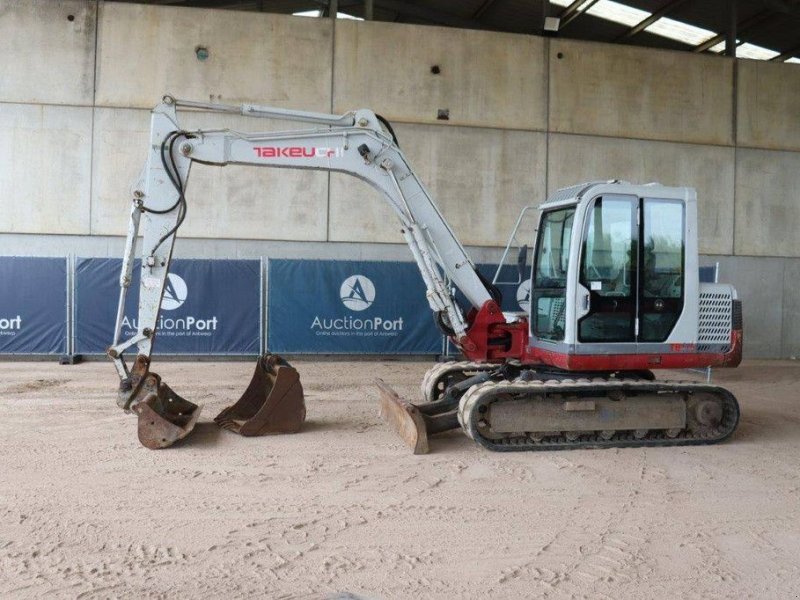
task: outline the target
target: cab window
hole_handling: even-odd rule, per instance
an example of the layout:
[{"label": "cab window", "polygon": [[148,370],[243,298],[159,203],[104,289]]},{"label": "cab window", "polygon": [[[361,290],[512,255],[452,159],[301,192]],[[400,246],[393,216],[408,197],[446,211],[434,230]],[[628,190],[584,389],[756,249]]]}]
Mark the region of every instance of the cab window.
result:
[{"label": "cab window", "polygon": [[532,310],[533,332],[537,338],[552,341],[560,341],[564,339],[566,316],[566,305],[565,296],[572,230],[574,221],[575,207],[544,212],[539,230],[534,277]]}]

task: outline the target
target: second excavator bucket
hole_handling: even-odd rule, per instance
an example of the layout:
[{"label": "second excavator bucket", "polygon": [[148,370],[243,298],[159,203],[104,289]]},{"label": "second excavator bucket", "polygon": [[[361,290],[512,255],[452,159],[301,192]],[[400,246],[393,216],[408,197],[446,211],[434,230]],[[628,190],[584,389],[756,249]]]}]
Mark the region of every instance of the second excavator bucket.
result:
[{"label": "second excavator bucket", "polygon": [[267,353],[259,358],[252,378],[248,387],[240,399],[234,404],[224,409],[214,420],[220,427],[245,436],[255,436],[285,433],[294,433],[300,430],[306,415],[303,391],[298,372],[286,361],[277,355]]},{"label": "second excavator bucket", "polygon": [[189,435],[193,429],[201,413],[202,406],[194,404],[182,398],[161,381],[159,376],[154,373],[148,373],[141,389],[144,394],[143,400],[135,404],[130,409],[138,415],[138,436],[141,444],[150,449],[158,449],[167,447]]}]

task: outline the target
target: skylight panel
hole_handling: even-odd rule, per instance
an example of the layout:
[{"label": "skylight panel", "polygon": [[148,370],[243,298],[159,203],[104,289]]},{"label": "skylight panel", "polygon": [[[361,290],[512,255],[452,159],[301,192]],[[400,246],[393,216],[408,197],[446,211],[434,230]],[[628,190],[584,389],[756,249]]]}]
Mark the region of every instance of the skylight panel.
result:
[{"label": "skylight panel", "polygon": [[[307,11],[302,11],[293,13],[292,12],[293,16],[310,17],[321,17],[321,10],[309,10]],[[346,19],[362,21],[365,19],[353,16],[346,13],[341,12],[337,12],[337,19]]]},{"label": "skylight panel", "polygon": [[651,13],[616,2],[612,0],[601,0],[584,12],[588,14],[631,27],[636,25],[651,15]]},{"label": "skylight panel", "polygon": [[[736,54],[737,58],[746,58],[760,60],[768,60],[776,56],[780,53],[751,43],[742,43],[741,40],[737,40],[737,49]],[[709,49],[712,52],[719,54],[725,51],[726,42],[722,41]]]},{"label": "skylight panel", "polygon": [[666,17],[663,17],[646,28],[646,31],[658,35],[679,41],[694,46],[698,45],[710,39],[716,35],[715,32]]},{"label": "skylight panel", "polygon": [[718,54],[724,52],[726,45],[726,41],[724,40],[709,48],[709,52],[713,52]]},{"label": "skylight panel", "polygon": [[[649,33],[675,40],[691,46],[697,46],[717,36],[715,32],[666,17],[662,17],[647,27],[645,31]],[[624,25],[632,28],[652,15],[649,12],[632,7],[613,0],[600,0],[584,11],[584,7],[589,5],[590,0],[586,0],[577,10],[596,17]],[[738,42],[737,57],[761,60],[769,60],[780,53],[754,44]],[[725,52],[726,42],[723,40],[711,47],[709,51],[718,54]],[[566,7],[572,4],[572,0],[550,0],[550,4]],[[794,57],[784,62],[800,64],[800,57]]]},{"label": "skylight panel", "polygon": [[768,60],[779,55],[779,53],[751,43],[743,43],[736,49],[736,56],[739,58],[747,58],[761,60]]},{"label": "skylight panel", "polygon": [[[692,45],[698,45],[715,36],[715,32],[665,17],[662,17],[645,29],[650,33]],[[651,13],[611,0],[601,0],[583,12],[593,16],[621,24],[631,28],[651,16]],[[571,0],[550,0],[553,5],[566,6],[571,5]]]}]

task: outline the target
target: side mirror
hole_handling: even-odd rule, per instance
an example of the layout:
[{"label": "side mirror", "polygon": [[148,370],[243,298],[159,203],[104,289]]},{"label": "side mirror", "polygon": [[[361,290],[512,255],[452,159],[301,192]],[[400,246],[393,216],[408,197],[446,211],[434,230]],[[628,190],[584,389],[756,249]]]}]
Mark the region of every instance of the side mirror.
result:
[{"label": "side mirror", "polygon": [[528,255],[528,245],[526,244],[520,248],[518,256],[517,261],[519,276],[519,281],[524,281],[526,276],[527,269]]}]

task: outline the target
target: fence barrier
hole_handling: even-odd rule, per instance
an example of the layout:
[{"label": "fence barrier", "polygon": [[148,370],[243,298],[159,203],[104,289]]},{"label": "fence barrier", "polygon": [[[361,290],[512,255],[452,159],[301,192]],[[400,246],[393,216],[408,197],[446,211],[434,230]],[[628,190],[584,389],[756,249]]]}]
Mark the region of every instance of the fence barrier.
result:
[{"label": "fence barrier", "polygon": [[[415,264],[408,262],[274,259],[241,260],[177,259],[172,263],[159,318],[155,352],[164,355],[254,355],[266,351],[302,354],[449,354],[451,350],[433,323],[422,280]],[[104,354],[113,337],[121,260],[112,258],[78,258],[0,257],[0,355],[55,355]],[[505,312],[528,313],[530,304],[530,283],[527,272],[521,278],[516,265],[506,265],[496,283],[503,296],[502,307]],[[125,308],[122,334],[125,339],[135,333],[139,270],[138,260]],[[717,281],[718,264],[700,268],[700,281]],[[485,264],[477,266],[487,281],[492,281],[497,265]],[[467,310],[467,300],[458,292],[455,299]]]},{"label": "fence barrier", "polygon": [[67,277],[68,271],[66,258],[24,257],[0,257],[0,354],[49,355],[63,354],[67,351],[68,327],[68,292]]},{"label": "fence barrier", "polygon": [[442,350],[442,337],[433,323],[430,309],[426,300],[425,288],[415,264],[402,262],[270,259],[268,265],[267,346],[271,351],[289,353],[376,354],[439,354]]},{"label": "fence barrier", "polygon": [[[255,355],[261,353],[261,311],[262,297],[261,260],[231,260],[177,259],[172,262],[166,285],[154,348],[158,354],[215,355]],[[74,354],[103,354],[112,341],[116,313],[121,260],[104,258],[79,258],[75,260],[74,309]],[[136,261],[133,279],[126,301],[122,331],[123,339],[135,335],[140,267]]]}]

